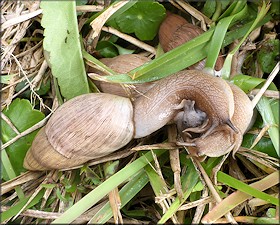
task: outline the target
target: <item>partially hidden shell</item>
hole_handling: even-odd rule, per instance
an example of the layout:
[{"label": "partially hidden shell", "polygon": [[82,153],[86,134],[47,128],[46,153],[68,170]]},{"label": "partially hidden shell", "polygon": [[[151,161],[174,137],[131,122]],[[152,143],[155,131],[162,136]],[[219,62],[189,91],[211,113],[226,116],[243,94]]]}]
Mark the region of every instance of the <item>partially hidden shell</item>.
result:
[{"label": "partially hidden shell", "polygon": [[[201,28],[188,22],[187,20],[180,16],[179,15],[168,12],[166,17],[165,19],[161,24],[159,31],[159,41],[164,51],[167,52],[193,39],[198,36],[204,32]],[[192,69],[202,70],[205,66],[205,60],[203,60],[199,62],[187,68]],[[223,57],[220,54],[216,62],[215,68],[217,71],[221,69],[223,65],[224,61]]]},{"label": "partially hidden shell", "polygon": [[[124,74],[150,61],[150,59],[144,56],[136,54],[126,54],[122,55],[119,55],[115,57],[111,58],[103,58],[99,60],[114,71],[120,74]],[[136,84],[130,85],[130,87],[123,85],[115,83],[111,83],[99,81],[93,81],[103,93],[109,93],[125,97],[137,98],[138,96],[142,95],[149,89],[154,86],[154,82],[150,82],[141,84]],[[105,75],[105,74],[91,67],[88,72],[92,72],[96,73],[100,75]]]},{"label": "partially hidden shell", "polygon": [[119,149],[127,144],[133,138],[134,126],[132,121],[133,113],[132,105],[130,100],[126,98],[114,95],[103,93],[95,93],[91,94],[87,94],[76,97],[66,102],[56,110],[48,122],[45,128],[38,133],[25,159],[25,168],[32,170],[36,162],[32,162],[32,160],[38,161],[38,164],[49,169],[53,168],[58,169],[71,167],[78,165],[91,159],[101,157]]}]

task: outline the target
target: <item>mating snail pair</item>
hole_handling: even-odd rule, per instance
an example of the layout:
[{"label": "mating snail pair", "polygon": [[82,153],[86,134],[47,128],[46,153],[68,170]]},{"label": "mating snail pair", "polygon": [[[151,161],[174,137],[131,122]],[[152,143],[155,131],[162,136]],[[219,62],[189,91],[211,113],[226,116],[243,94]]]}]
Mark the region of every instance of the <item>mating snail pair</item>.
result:
[{"label": "mating snail pair", "polygon": [[[28,170],[62,169],[80,165],[91,159],[107,155],[123,147],[133,139],[147,136],[169,123],[184,123],[178,118],[181,112],[187,113],[183,103],[187,100],[194,101],[196,112],[207,114],[207,123],[203,125],[201,133],[202,137],[190,139],[191,149],[196,155],[219,156],[233,150],[237,150],[241,144],[242,136],[251,120],[252,112],[251,102],[244,92],[234,85],[198,70],[184,70],[154,83],[152,87],[143,95],[136,98],[133,102],[128,98],[106,93],[95,93],[82,95],[69,100],[56,110],[45,127],[40,130],[26,156],[24,165]],[[198,123],[198,127],[185,127],[193,132],[202,125]]]},{"label": "mating snail pair", "polygon": [[[108,93],[95,93],[82,95],[69,100],[56,110],[45,127],[40,130],[34,140],[25,158],[24,167],[31,170],[65,169],[80,165],[92,159],[107,155],[123,147],[133,139],[145,137],[161,128],[167,124],[176,123],[179,131],[188,146],[191,153],[196,156],[203,156],[218,157],[231,151],[236,152],[241,144],[243,135],[250,123],[253,112],[251,102],[245,93],[236,86],[220,78],[214,77],[199,70],[183,70],[158,81],[136,86],[136,93],[120,85],[104,83],[99,83],[101,90]],[[119,73],[125,73],[139,66],[148,61],[145,57],[137,55],[122,55],[111,59],[104,59],[103,63]]]}]

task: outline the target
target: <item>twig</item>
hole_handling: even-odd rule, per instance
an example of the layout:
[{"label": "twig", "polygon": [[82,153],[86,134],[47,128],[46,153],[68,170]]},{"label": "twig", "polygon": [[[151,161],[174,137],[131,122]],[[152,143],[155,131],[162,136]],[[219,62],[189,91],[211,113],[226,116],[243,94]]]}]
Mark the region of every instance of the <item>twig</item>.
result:
[{"label": "twig", "polygon": [[93,41],[93,45],[95,48],[95,44],[96,46],[98,40],[97,40],[100,34],[101,30],[103,26],[110,17],[121,8],[128,3],[130,2],[128,1],[121,1],[114,4],[113,4],[109,7],[101,14],[95,19],[90,23],[90,25],[94,31],[91,37],[91,38]]},{"label": "twig", "polygon": [[198,206],[207,204],[213,201],[213,200],[209,195],[208,197],[204,197],[198,200],[182,205],[178,210],[179,211],[184,211]]},{"label": "twig", "polygon": [[52,112],[52,108],[51,110],[47,105],[44,104],[42,99],[34,90],[32,86],[32,84],[28,78],[27,75],[20,64],[20,63],[16,57],[11,53],[10,54],[14,59],[20,70],[23,74],[26,79],[28,84],[29,84],[31,92],[37,97],[41,104],[42,104],[43,108],[45,108],[45,107]]},{"label": "twig", "polygon": [[[200,171],[204,179],[204,180],[208,187],[212,195],[217,203],[220,203],[222,200],[218,193],[217,192],[210,179],[202,166],[198,160],[194,157],[193,159]],[[229,212],[225,214],[225,216],[230,223],[233,224],[237,224],[237,223],[234,219],[234,218],[230,212]]]},{"label": "twig", "polygon": [[178,4],[185,10],[198,20],[201,21],[202,29],[206,31],[206,27],[205,23],[207,23],[209,26],[212,22],[211,19],[210,19],[207,17],[202,13],[198,10],[189,4],[182,1],[177,1]]},{"label": "twig", "polygon": [[[272,98],[279,99],[280,93],[279,91],[267,90],[263,93],[263,96],[270,98]],[[261,89],[254,89],[248,94],[253,95],[254,95],[254,96],[258,94],[258,91],[259,93]]]},{"label": "twig", "polygon": [[130,35],[125,34],[111,27],[104,27],[106,26],[102,27],[102,30],[108,32],[117,36],[133,44],[138,47],[143,49],[155,55],[156,53],[156,52],[155,48],[135,38],[130,36]]},{"label": "twig", "polygon": [[37,16],[37,15],[41,14],[43,10],[41,9],[39,9],[35,11],[27,14],[18,16],[3,23],[2,26],[2,31],[6,29],[11,26],[15,25],[30,19]]},{"label": "twig", "polygon": [[76,6],[76,11],[81,12],[98,12],[103,10],[104,8],[103,6],[89,5],[82,5],[80,6]]},{"label": "twig", "polygon": [[19,134],[15,137],[7,142],[1,146],[1,151],[9,146],[22,137],[29,134],[30,133],[40,128],[45,125],[47,121],[52,114],[52,111],[48,116],[33,126]]},{"label": "twig", "polygon": [[48,64],[46,60],[44,60],[38,72],[38,73],[32,81],[32,88],[35,88],[42,78],[46,71],[48,67]]},{"label": "twig", "polygon": [[22,174],[20,175],[11,180],[5,182],[1,184],[1,195],[3,195],[8,192],[15,188],[17,186],[28,182],[29,181],[37,179],[44,173],[40,172],[33,172],[29,171]]},{"label": "twig", "polygon": [[270,74],[267,79],[265,83],[258,93],[257,94],[252,101],[253,108],[255,108],[255,106],[256,106],[258,102],[261,98],[268,87],[272,82],[278,73],[279,72],[280,62],[278,62],[271,73]]},{"label": "twig", "polygon": [[10,120],[4,113],[1,113],[1,117],[12,129],[18,136],[20,133]]}]

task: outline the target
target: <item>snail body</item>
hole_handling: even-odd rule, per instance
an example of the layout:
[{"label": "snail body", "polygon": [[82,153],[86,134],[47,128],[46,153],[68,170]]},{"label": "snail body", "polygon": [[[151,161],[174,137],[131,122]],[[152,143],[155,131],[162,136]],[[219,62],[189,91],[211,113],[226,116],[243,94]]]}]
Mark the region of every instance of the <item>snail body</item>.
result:
[{"label": "snail body", "polygon": [[[200,156],[205,155],[211,157],[218,157],[227,153],[233,150],[233,156],[241,144],[243,135],[247,130],[253,115],[253,108],[252,104],[250,100],[244,92],[239,88],[233,84],[228,82],[228,84],[232,90],[235,102],[234,106],[235,110],[233,117],[231,118],[233,123],[239,131],[238,133],[232,133],[228,129],[221,130],[214,132],[208,136],[203,139],[196,139],[194,142],[197,147],[190,147],[191,151],[195,152],[195,155]],[[234,137],[234,141],[230,140]],[[234,136],[231,138],[231,133]]]},{"label": "snail body", "polygon": [[[180,104],[183,99],[187,99],[195,101],[198,108],[208,115],[213,129],[220,124],[231,124],[231,118],[234,112],[234,98],[230,87],[224,80],[207,74],[201,71],[193,70],[183,70],[159,81],[154,87],[145,93],[145,97],[141,97],[134,102],[134,113],[135,127],[138,127],[135,137],[138,138],[143,137],[157,130],[166,124],[172,119],[173,119],[178,112],[177,106]],[[145,108],[145,112],[142,112],[141,108]],[[150,124],[156,124],[152,128]]]},{"label": "snail body", "polygon": [[193,154],[198,156],[203,155],[215,157],[225,154],[231,150],[236,151],[241,144],[242,136],[250,122],[252,109],[251,103],[246,94],[237,87],[219,78],[211,76],[201,71],[195,70],[184,70],[153,83],[150,88],[143,89],[144,94],[136,97],[133,101],[129,98],[107,93],[95,93],[78,96],[66,102],[56,110],[46,125],[37,134],[24,160],[24,167],[31,170],[65,169],[80,165],[90,160],[107,155],[123,147],[133,139],[144,137],[154,132],[169,123],[183,124],[184,120],[188,121],[187,126],[182,128],[179,132],[188,132],[192,131],[200,133],[200,137],[186,140],[192,144],[190,148]]}]

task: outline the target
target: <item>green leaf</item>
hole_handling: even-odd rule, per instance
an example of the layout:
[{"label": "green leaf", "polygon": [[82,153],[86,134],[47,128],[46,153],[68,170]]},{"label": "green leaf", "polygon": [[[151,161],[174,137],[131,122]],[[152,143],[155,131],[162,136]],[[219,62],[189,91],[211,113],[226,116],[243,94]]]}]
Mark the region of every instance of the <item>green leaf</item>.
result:
[{"label": "green leaf", "polygon": [[44,33],[45,39],[44,37],[43,46],[44,50],[50,55],[48,60],[53,74],[58,80],[58,82],[62,96],[68,100],[76,96],[90,92],[86,74],[82,55],[77,22],[76,7],[75,1],[49,1],[43,0],[40,5],[43,10],[43,15],[41,25],[45,28]]},{"label": "green leaf", "polygon": [[[25,197],[25,198],[21,200],[16,204],[14,205],[6,211],[2,212],[1,213],[1,223],[6,220],[18,214],[20,211],[25,205],[28,201],[30,197]],[[28,209],[37,204],[42,198],[44,194],[44,190],[41,190],[33,199],[28,205],[26,208],[27,209]]]},{"label": "green leaf", "polygon": [[234,78],[232,80],[233,83],[242,89],[245,93],[249,93],[252,89],[256,88],[257,86],[263,83],[264,83],[265,79],[264,79],[253,77],[246,75],[239,74],[239,75],[234,76]]},{"label": "green leaf", "polygon": [[4,84],[9,84],[10,80],[17,74],[12,74],[8,75],[2,75],[1,78],[1,83]]},{"label": "green leaf", "polygon": [[206,16],[210,18],[213,14],[215,11],[216,5],[216,1],[211,0],[207,0],[204,5],[203,10],[202,8],[202,13]]},{"label": "green leaf", "polygon": [[99,41],[97,44],[96,49],[103,57],[108,58],[112,58],[118,55],[118,49],[114,46],[112,42],[106,41]]},{"label": "green leaf", "polygon": [[279,224],[279,219],[277,218],[270,218],[262,217],[258,217],[254,222],[254,224],[262,224],[266,225],[269,224],[276,225],[274,224]]},{"label": "green leaf", "polygon": [[[260,140],[252,149],[265,153],[273,157],[277,157],[277,154],[270,138],[264,137],[263,136]],[[242,146],[246,148],[250,148],[254,142],[257,136],[252,134],[248,133],[244,135],[243,138]]]},{"label": "green leaf", "polygon": [[156,35],[158,31],[161,22],[165,16],[165,8],[160,4],[156,2],[152,1],[139,1],[126,11],[117,17],[115,18],[115,22],[122,32],[127,33],[133,33],[141,40],[152,40]]},{"label": "green leaf", "polygon": [[277,206],[279,206],[279,200],[276,198],[257,189],[242,182],[220,171],[219,171],[217,175],[217,180],[229,186],[234,188],[247,194],[263,200],[268,202]]},{"label": "green leaf", "polygon": [[[208,31],[168,52],[158,57],[150,62],[143,65],[129,72],[129,74],[119,74],[115,76],[102,76],[102,80],[110,82],[123,83],[141,83],[148,82],[160,79],[185,68],[201,60],[206,57],[207,51],[205,47],[210,39],[215,29],[209,29]],[[228,45],[234,41],[234,40],[244,36],[253,23],[253,21],[245,25],[240,28],[228,32],[225,37],[224,42],[222,46],[224,47]],[[270,20],[272,16],[267,16],[256,26],[261,26]],[[93,58],[87,53],[83,51],[84,57]],[[96,65],[101,63],[95,62]],[[133,77],[134,79],[130,78]]]},{"label": "green leaf", "polygon": [[270,39],[262,46],[260,50],[257,54],[257,58],[258,62],[260,65],[262,70],[266,73],[270,73],[276,65],[277,61],[275,57],[279,55],[280,47],[280,40],[278,39],[272,40],[274,39]]},{"label": "green leaf", "polygon": [[126,49],[110,41],[99,41],[97,44],[96,48],[102,56],[106,58],[110,58],[114,57],[118,55],[127,54],[132,54],[135,50]]},{"label": "green leaf", "polygon": [[[50,79],[46,79],[48,80],[42,82],[38,90],[35,90],[36,93],[41,96],[47,94],[47,93],[50,89]],[[23,88],[25,87],[26,83],[25,79],[24,81],[21,82],[16,85],[16,92],[18,92]],[[20,97],[26,98],[30,98],[31,90],[29,89],[20,94]]]},{"label": "green leaf", "polygon": [[[25,99],[21,99],[17,98],[10,104],[9,108],[4,108],[3,112],[9,119],[19,132],[22,132],[31,127],[40,121],[45,117],[44,114],[37,110],[32,109],[32,106],[29,101]],[[29,148],[30,147],[35,136],[38,131],[35,131],[21,138],[6,148],[6,151],[9,157],[12,166],[17,176],[26,169],[23,168],[23,161],[26,153]],[[5,143],[17,135],[13,130],[5,121],[1,120],[1,124],[2,142]],[[7,180],[6,174],[3,172],[4,179]]]},{"label": "green leaf", "polygon": [[208,68],[214,69],[215,65],[217,59],[225,36],[228,28],[234,19],[239,18],[244,15],[247,11],[247,5],[245,5],[245,6],[241,11],[237,13],[232,16],[226,17],[220,20],[217,25],[216,27],[212,38],[210,44],[206,62],[205,67]]},{"label": "green leaf", "polygon": [[[278,158],[280,156],[279,143],[279,135],[280,137],[279,130],[279,124],[276,123],[276,119],[274,118],[274,114],[270,105],[270,103],[269,99],[263,96],[260,100],[257,105],[257,108],[261,115],[263,119],[264,123],[264,125],[268,125],[269,126],[268,133],[270,137],[275,149],[277,154],[278,154]],[[279,115],[277,115],[278,117],[278,122],[279,120]]]},{"label": "green leaf", "polygon": [[[268,3],[266,4],[263,0],[262,6],[257,15],[257,16],[252,25],[247,32],[235,47],[232,51],[229,52],[226,58],[223,66],[221,70],[222,77],[225,79],[229,79],[230,71],[231,67],[232,59],[233,56],[252,31],[257,27],[260,21],[262,21],[268,11],[270,7],[270,4]],[[245,3],[246,5],[246,1],[244,2],[243,0],[241,1],[237,1],[236,6],[231,13],[232,14],[241,6]]]},{"label": "green leaf", "polygon": [[[254,77],[249,76],[247,75],[240,74],[235,76],[234,77],[231,81],[232,82],[239,87],[246,93],[249,93],[252,89],[257,88],[261,88],[263,83],[267,80],[265,79]],[[271,83],[268,88],[269,90],[273,90],[277,91],[277,88],[274,83]]]}]

